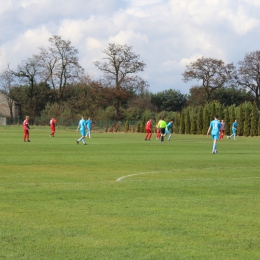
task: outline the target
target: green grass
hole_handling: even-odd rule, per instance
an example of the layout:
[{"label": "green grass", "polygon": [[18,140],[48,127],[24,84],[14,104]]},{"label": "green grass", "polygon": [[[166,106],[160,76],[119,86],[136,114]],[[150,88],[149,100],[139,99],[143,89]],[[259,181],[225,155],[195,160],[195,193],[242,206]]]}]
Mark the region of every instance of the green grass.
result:
[{"label": "green grass", "polygon": [[144,141],[144,134],[104,133],[93,133],[91,139],[87,139],[87,147],[75,142],[79,135],[74,129],[58,129],[55,138],[49,138],[49,127],[40,127],[31,129],[31,143],[23,143],[23,132],[21,127],[0,127],[0,259],[109,259],[181,259],[242,259],[260,259],[260,141],[258,137],[250,138],[238,137],[236,141],[227,139],[218,142],[218,154],[211,155],[212,143],[211,139],[204,136],[174,135],[171,141],[162,144],[153,137],[153,141]]}]

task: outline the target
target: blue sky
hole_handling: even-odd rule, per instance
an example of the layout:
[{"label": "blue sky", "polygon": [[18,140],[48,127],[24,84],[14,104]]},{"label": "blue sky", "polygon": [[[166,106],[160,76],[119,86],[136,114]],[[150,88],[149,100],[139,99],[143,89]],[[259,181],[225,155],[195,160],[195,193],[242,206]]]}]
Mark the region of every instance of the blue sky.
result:
[{"label": "blue sky", "polygon": [[126,44],[133,47],[133,51],[138,54],[147,66],[144,72],[140,74],[150,85],[149,90],[154,93],[169,89],[175,89],[187,94],[190,87],[197,82],[183,83],[182,76],[186,65],[202,56],[220,59],[227,63],[233,62],[236,66],[238,61],[243,60],[245,54],[253,51],[260,50],[260,0],[120,0],[0,0],[0,70],[4,69],[8,63],[14,69],[22,61],[39,52],[38,48],[50,46],[48,40],[52,35],[59,35],[66,40],[70,40],[79,51],[80,64],[84,67],[86,74],[97,80],[101,75],[94,65],[94,61],[100,60],[104,57],[102,52],[108,43]]}]

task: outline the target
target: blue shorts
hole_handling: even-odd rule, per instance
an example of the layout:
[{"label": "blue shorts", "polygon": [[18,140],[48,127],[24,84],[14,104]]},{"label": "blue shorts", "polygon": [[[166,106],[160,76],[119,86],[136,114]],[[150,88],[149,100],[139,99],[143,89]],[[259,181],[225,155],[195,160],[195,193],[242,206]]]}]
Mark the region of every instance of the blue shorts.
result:
[{"label": "blue shorts", "polygon": [[86,130],[84,129],[85,130],[80,130],[81,135],[84,136],[86,135]]},{"label": "blue shorts", "polygon": [[219,135],[218,134],[216,135],[212,135],[212,140],[219,140]]},{"label": "blue shorts", "polygon": [[165,131],[166,134],[171,134],[171,133],[167,128]]}]

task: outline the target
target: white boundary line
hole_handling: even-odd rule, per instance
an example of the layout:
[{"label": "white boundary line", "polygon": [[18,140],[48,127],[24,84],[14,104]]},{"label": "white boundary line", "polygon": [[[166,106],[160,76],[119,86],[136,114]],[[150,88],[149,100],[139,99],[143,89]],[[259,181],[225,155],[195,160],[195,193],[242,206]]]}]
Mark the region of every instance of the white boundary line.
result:
[{"label": "white boundary line", "polygon": [[158,171],[154,172],[150,172],[140,173],[132,174],[124,176],[121,177],[116,180],[116,182],[119,182],[124,179],[129,177],[141,175],[148,174],[152,174],[161,172],[163,171]]},{"label": "white boundary line", "polygon": [[[167,172],[169,171],[156,171],[154,172],[149,172],[137,173],[123,176],[115,180],[117,181],[115,182],[119,182],[124,179],[127,178],[131,177],[136,176],[147,174],[151,174]],[[227,179],[225,178],[193,178],[189,179],[179,179],[179,181],[188,180],[200,180],[205,179],[203,180],[212,179]],[[231,178],[234,179],[249,179],[256,178],[254,179],[260,178],[260,177],[243,177],[239,178]],[[228,169],[233,167],[221,167],[221,169]],[[202,168],[205,169],[216,169],[211,167],[209,168]],[[196,170],[192,168],[188,168],[190,169],[184,169],[187,170]],[[240,167],[240,169],[247,168],[249,167]],[[174,169],[177,171],[182,170],[180,169]],[[258,167],[252,167],[255,168],[260,168]]]}]

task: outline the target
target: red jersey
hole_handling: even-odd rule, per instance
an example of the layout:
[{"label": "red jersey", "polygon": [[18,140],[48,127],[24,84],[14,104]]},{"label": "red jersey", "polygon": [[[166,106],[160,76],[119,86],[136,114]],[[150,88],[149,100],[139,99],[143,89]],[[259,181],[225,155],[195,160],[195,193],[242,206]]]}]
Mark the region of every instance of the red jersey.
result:
[{"label": "red jersey", "polygon": [[23,129],[26,130],[30,129],[28,120],[26,118],[23,122]]},{"label": "red jersey", "polygon": [[152,122],[149,120],[146,125],[146,129],[151,129],[152,127]]},{"label": "red jersey", "polygon": [[51,127],[55,127],[56,121],[53,117],[50,121],[50,125]]}]

